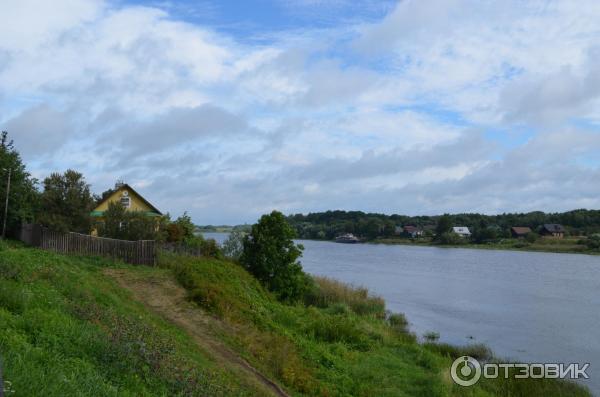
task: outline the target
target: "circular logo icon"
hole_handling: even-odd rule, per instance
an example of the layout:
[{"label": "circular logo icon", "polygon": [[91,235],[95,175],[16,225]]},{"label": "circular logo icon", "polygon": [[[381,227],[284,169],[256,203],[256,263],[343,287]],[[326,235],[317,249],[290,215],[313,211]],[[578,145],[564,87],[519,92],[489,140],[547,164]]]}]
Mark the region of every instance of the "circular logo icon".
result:
[{"label": "circular logo icon", "polygon": [[463,356],[456,359],[451,366],[451,377],[455,383],[461,386],[471,386],[478,382],[482,373],[481,365],[475,358],[468,356]]}]

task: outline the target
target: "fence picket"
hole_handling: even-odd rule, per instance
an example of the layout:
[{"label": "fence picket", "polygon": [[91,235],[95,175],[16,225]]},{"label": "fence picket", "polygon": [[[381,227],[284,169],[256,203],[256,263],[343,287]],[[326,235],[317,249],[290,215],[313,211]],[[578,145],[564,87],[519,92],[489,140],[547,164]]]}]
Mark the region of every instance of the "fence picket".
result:
[{"label": "fence picket", "polygon": [[[135,264],[156,265],[156,250],[155,241],[151,240],[135,241],[118,240],[81,234],[72,232],[62,233],[53,231],[39,225],[31,224],[23,225],[19,238],[24,242],[31,245],[37,246],[43,249],[68,254],[93,255],[106,256],[122,260],[128,263]],[[31,237],[35,234],[35,238]]]}]

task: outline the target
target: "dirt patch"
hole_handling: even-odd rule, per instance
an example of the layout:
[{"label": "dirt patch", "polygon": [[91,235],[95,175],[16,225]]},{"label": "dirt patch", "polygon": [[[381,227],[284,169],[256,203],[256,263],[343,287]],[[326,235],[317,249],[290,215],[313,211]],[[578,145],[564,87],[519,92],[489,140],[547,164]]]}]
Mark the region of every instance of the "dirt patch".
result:
[{"label": "dirt patch", "polygon": [[247,380],[267,395],[289,397],[287,393],[277,384],[261,373],[215,337],[213,329],[227,329],[225,325],[188,301],[186,290],[170,278],[141,275],[132,271],[117,269],[105,269],[103,273],[115,279],[121,287],[130,291],[135,299],[142,303],[155,313],[181,328],[190,335],[199,347],[213,357],[218,364]]}]

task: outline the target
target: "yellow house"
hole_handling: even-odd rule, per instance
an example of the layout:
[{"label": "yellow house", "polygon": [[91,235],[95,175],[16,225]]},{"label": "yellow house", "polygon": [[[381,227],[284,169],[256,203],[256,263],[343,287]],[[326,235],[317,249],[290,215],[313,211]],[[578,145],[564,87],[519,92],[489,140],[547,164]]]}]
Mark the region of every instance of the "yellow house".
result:
[{"label": "yellow house", "polygon": [[[95,219],[96,222],[104,222],[104,212],[108,209],[109,203],[118,202],[122,204],[127,211],[139,211],[151,217],[158,217],[163,215],[159,210],[127,184],[121,183],[115,185],[115,191],[98,204],[96,208],[90,213],[91,217]],[[91,234],[95,236],[98,232],[94,229]]]}]

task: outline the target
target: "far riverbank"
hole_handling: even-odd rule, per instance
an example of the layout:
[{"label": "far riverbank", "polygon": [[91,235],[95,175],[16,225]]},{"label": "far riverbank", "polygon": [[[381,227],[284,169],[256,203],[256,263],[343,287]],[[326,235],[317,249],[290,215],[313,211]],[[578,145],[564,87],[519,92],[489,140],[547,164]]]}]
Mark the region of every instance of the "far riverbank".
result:
[{"label": "far riverbank", "polygon": [[503,239],[497,242],[493,242],[478,244],[467,242],[460,244],[440,244],[435,242],[430,238],[425,237],[416,239],[400,238],[381,238],[365,241],[365,243],[374,244],[399,245],[426,246],[445,248],[462,248],[492,250],[524,251],[533,252],[563,253],[570,254],[576,254],[599,255],[599,251],[590,249],[584,244],[580,244],[581,238],[565,238],[561,239],[541,238],[534,242],[530,243],[520,239]]}]

